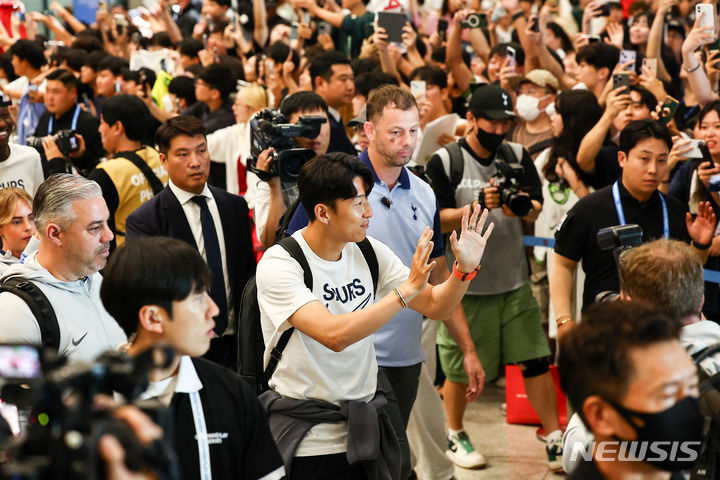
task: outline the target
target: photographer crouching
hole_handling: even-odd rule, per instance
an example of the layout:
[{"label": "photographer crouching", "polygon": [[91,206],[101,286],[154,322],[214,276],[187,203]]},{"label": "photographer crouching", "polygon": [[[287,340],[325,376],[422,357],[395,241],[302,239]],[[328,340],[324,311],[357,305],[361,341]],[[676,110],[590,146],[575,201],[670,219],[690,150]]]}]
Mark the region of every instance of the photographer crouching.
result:
[{"label": "photographer crouching", "polygon": [[43,157],[43,170],[45,178],[54,173],[74,173],[73,170],[85,176],[97,165],[104,152],[99,130],[99,122],[93,115],[83,109],[78,100],[78,89],[80,82],[70,70],[60,69],[47,75],[47,85],[44,100],[47,111],[43,114],[33,135],[26,138],[27,145],[36,148]]},{"label": "photographer crouching", "polygon": [[254,209],[254,217],[258,238],[266,249],[275,242],[277,230],[284,213],[297,200],[297,176],[303,164],[315,156],[325,154],[328,148],[330,137],[330,127],[328,121],[328,106],[320,96],[313,92],[302,91],[286,97],[280,106],[279,114],[271,110],[266,110],[257,114],[251,121],[252,137],[251,157],[248,161],[248,169],[259,176]]}]

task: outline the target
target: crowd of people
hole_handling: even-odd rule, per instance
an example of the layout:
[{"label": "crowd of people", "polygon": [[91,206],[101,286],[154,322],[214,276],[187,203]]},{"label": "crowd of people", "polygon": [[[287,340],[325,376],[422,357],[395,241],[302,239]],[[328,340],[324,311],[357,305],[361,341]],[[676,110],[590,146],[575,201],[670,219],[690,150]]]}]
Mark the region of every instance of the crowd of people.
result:
[{"label": "crowd of people", "polygon": [[[140,6],[99,2],[92,19],[54,1],[46,12],[29,11],[17,0],[0,17],[0,342],[41,344],[71,361],[92,361],[106,350],[119,348],[133,356],[156,344],[169,343],[179,354],[168,368],[153,372],[142,399],[156,399],[173,411],[162,426],[176,449],[182,478],[305,478],[451,479],[455,468],[492,468],[464,429],[466,405],[480,397],[486,382],[502,381],[504,365],[519,365],[528,399],[539,416],[549,469],[570,471],[570,478],[665,478],[692,467],[692,462],[608,459],[592,449],[594,461],[578,461],[578,451],[610,441],[693,442],[702,439],[702,413],[698,408],[697,374],[714,375],[719,364],[709,357],[696,367],[689,356],[720,342],[720,287],[703,279],[703,268],[720,271],[720,48],[716,4],[676,0],[443,0],[279,0],[160,0]],[[254,311],[262,337],[257,354],[270,369],[261,393],[237,375],[241,335]],[[562,426],[551,368],[556,363],[574,416]],[[545,246],[526,247],[526,235],[544,238]],[[243,291],[258,290],[250,304]]]}]

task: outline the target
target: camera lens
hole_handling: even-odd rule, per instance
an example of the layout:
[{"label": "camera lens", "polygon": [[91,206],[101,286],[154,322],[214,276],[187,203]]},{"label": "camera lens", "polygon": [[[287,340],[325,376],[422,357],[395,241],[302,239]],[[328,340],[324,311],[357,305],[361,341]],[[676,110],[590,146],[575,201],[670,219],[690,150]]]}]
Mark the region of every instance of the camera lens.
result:
[{"label": "camera lens", "polygon": [[519,217],[523,217],[527,215],[532,209],[532,205],[530,197],[526,195],[522,195],[517,193],[513,193],[508,196],[506,203],[510,209],[515,215]]}]

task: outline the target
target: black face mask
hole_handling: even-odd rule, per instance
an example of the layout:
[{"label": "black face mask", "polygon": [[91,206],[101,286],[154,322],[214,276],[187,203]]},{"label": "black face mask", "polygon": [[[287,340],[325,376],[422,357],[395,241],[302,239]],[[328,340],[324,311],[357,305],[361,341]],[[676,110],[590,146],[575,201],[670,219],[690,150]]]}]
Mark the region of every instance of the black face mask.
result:
[{"label": "black face mask", "polygon": [[482,147],[487,150],[493,155],[496,153],[503,141],[506,135],[504,134],[494,134],[487,132],[482,129],[478,127],[476,135],[479,142]]},{"label": "black face mask", "polygon": [[[700,410],[698,400],[692,397],[687,397],[666,410],[655,413],[640,412],[628,409],[617,404],[610,402],[616,410],[637,432],[636,445],[627,447],[629,452],[634,452],[637,457],[652,467],[666,471],[676,471],[689,470],[699,455],[703,435],[704,417]],[[622,442],[633,442],[633,441],[617,438]]]}]

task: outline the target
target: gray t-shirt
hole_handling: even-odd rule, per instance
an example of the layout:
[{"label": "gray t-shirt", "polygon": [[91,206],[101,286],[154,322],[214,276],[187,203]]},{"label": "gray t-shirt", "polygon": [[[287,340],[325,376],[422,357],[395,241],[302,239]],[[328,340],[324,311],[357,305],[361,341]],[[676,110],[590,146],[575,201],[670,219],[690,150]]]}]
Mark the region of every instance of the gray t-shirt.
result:
[{"label": "gray t-shirt", "polygon": [[[523,240],[522,221],[517,217],[507,217],[500,208],[490,211],[489,221],[494,223],[495,227],[486,247],[482,262],[482,268],[469,287],[468,293],[475,295],[488,295],[505,293],[517,289],[529,280],[529,271]],[[463,205],[468,205],[478,199],[479,192],[489,184],[492,177],[498,172],[493,160],[479,158],[471,150],[464,138],[459,143],[463,156],[463,176],[457,188],[453,189],[450,179],[450,156],[447,148],[440,149],[430,159],[427,168],[427,173],[430,178],[441,209],[446,208],[456,208]],[[542,203],[542,193],[541,184],[533,162],[528,152],[517,143],[512,151],[522,151],[522,158],[520,162],[524,169],[521,185],[523,191],[529,194],[531,198]],[[449,241],[446,245],[446,258],[450,267],[455,259]]]}]

